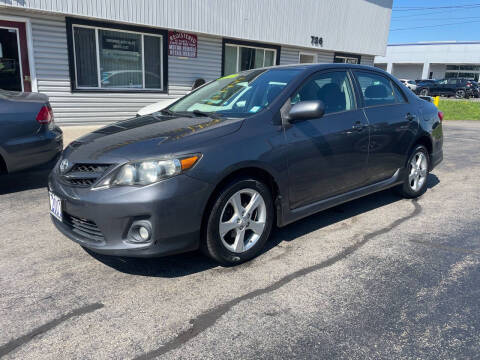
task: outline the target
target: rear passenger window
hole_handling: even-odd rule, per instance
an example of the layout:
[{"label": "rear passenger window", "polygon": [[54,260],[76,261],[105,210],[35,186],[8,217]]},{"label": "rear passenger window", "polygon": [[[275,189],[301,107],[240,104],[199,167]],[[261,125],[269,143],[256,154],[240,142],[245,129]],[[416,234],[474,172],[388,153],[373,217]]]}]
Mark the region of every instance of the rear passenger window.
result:
[{"label": "rear passenger window", "polygon": [[403,92],[398,87],[398,86],[392,83],[396,101],[398,103],[406,103],[407,101]]},{"label": "rear passenger window", "polygon": [[363,94],[364,102],[366,107],[372,106],[385,105],[393,104],[397,102],[397,99],[390,80],[380,75],[377,75],[373,73],[361,72],[356,72],[356,76],[361,88],[362,96]]},{"label": "rear passenger window", "polygon": [[300,87],[298,91],[291,97],[291,103],[295,104],[302,101],[315,100],[321,100],[325,106],[325,114],[351,110],[355,108],[352,88],[348,77],[346,71],[336,71],[330,72],[316,74]]}]

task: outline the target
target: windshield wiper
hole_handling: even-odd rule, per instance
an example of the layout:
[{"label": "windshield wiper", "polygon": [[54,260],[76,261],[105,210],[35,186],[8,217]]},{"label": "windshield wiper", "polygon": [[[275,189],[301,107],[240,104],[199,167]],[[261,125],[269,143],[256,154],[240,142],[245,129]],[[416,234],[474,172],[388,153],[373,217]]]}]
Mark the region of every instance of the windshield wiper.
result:
[{"label": "windshield wiper", "polygon": [[166,108],[167,109],[163,109],[159,111],[163,114],[171,115],[174,116],[175,114],[174,112]]},{"label": "windshield wiper", "polygon": [[222,117],[222,114],[215,112],[209,112],[211,113],[201,111],[196,109],[192,111],[193,114],[197,116],[208,117],[214,118],[217,117]]},{"label": "windshield wiper", "polygon": [[209,113],[198,110],[193,110],[192,113],[198,116],[209,117],[212,115]]}]

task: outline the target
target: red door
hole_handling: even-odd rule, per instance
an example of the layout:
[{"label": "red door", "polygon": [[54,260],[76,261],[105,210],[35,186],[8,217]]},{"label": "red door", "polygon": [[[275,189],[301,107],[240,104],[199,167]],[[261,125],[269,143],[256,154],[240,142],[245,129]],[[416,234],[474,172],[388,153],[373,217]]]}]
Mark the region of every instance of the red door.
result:
[{"label": "red door", "polygon": [[0,89],[15,91],[20,91],[31,92],[31,85],[30,70],[28,58],[28,51],[26,33],[26,25],[22,22],[0,20]]}]

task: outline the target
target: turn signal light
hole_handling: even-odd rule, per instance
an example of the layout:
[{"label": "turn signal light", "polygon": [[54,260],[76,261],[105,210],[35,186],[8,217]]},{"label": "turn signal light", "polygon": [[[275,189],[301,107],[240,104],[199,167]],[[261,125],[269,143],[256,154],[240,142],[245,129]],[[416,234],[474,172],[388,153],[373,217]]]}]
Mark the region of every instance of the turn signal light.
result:
[{"label": "turn signal light", "polygon": [[444,113],[441,111],[439,111],[438,114],[438,116],[441,122],[443,121],[444,117]]},{"label": "turn signal light", "polygon": [[48,124],[53,121],[53,113],[51,107],[48,105],[43,105],[36,117],[36,121],[40,124]]},{"label": "turn signal light", "polygon": [[181,167],[182,171],[189,169],[198,161],[200,157],[196,155],[186,158],[184,158],[180,160],[181,164]]}]

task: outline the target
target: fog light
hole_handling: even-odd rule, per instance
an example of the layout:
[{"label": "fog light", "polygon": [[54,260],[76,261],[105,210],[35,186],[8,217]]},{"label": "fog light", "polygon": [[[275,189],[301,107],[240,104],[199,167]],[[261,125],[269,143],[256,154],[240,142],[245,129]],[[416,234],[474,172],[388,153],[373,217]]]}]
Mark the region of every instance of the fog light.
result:
[{"label": "fog light", "polygon": [[146,243],[152,240],[153,235],[152,224],[147,220],[136,220],[131,226],[128,235],[127,241],[133,243]]},{"label": "fog light", "polygon": [[139,234],[142,239],[142,240],[146,241],[150,238],[150,234],[149,230],[145,227],[141,226],[138,231]]}]

